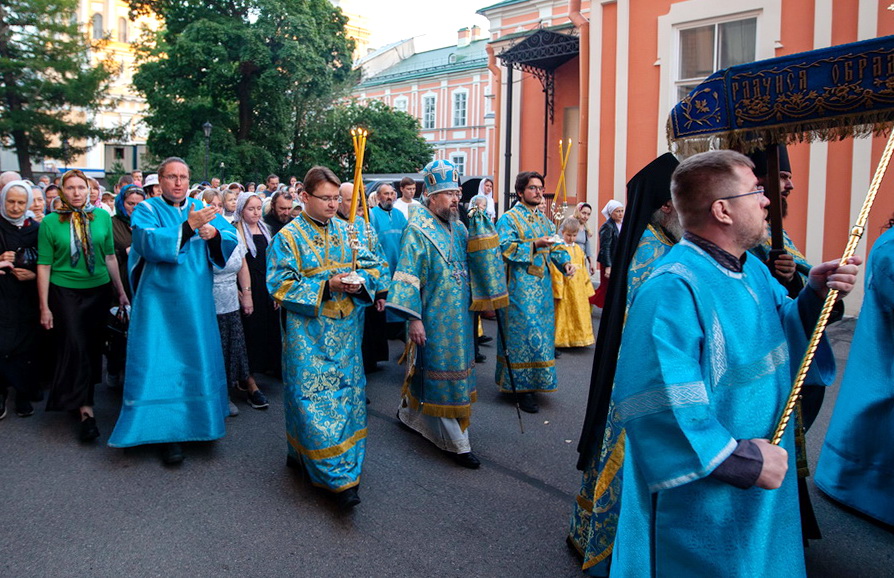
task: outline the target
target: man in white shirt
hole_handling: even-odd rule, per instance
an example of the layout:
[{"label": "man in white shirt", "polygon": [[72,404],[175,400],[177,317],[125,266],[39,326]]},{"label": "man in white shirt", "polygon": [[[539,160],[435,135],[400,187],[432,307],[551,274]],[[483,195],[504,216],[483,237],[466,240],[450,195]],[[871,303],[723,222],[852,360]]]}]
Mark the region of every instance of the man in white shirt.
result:
[{"label": "man in white shirt", "polygon": [[412,177],[404,177],[400,182],[401,197],[394,201],[394,208],[398,209],[409,221],[409,208],[414,205],[419,206],[420,202],[414,199],[417,187],[416,182]]}]

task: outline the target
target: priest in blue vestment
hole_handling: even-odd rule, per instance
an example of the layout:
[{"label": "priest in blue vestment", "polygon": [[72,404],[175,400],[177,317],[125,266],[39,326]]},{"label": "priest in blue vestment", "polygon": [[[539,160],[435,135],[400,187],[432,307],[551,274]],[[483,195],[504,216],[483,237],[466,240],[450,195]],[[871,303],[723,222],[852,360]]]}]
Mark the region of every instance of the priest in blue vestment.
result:
[{"label": "priest in blue vestment", "polygon": [[133,241],[129,257],[129,277],[133,293],[133,307],[129,330],[127,361],[121,412],[108,444],[114,448],[150,444],[162,444],[162,459],[167,465],[182,462],[184,458],[180,442],[215,440],[225,435],[224,417],[228,415],[227,383],[212,292],[214,267],[223,268],[238,243],[236,231],[213,207],[203,208],[202,202],[187,197],[190,169],[180,158],[168,158],[159,166],[158,173],[162,194],[138,204],[131,216]]},{"label": "priest in blue vestment", "polygon": [[[767,200],[757,182],[750,159],[734,151],[714,151],[689,157],[674,172],[671,189],[674,203],[685,231],[684,239],[672,248],[633,297],[623,335],[615,381],[614,401],[626,435],[621,511],[610,576],[805,576],[794,460],[794,427],[788,428],[779,447],[769,443],[790,391],[795,367],[801,358],[829,287],[846,294],[854,285],[859,257],[842,267],[831,261],[811,269],[807,286],[793,301],[765,267],[746,252],[764,240]],[[815,384],[834,380],[834,362],[828,342],[822,342],[810,371]]]},{"label": "priest in blue vestment", "polygon": [[535,397],[535,392],[552,392],[556,390],[554,304],[549,266],[550,261],[568,276],[573,276],[576,269],[570,262],[570,256],[566,251],[554,250],[557,246],[551,238],[555,231],[554,224],[537,208],[543,198],[543,176],[535,172],[522,172],[516,177],[515,188],[519,201],[496,222],[503,256],[506,265],[509,299],[509,307],[497,314],[504,325],[502,336],[498,336],[498,354],[495,379],[502,393],[513,393],[513,379],[520,409],[534,414],[540,410]]},{"label": "priest in blue vestment", "polygon": [[422,170],[426,186],[422,205],[411,212],[409,223],[403,236],[400,259],[396,268],[387,305],[395,314],[409,321],[408,364],[415,364],[414,372],[404,385],[397,417],[403,424],[419,433],[453,458],[459,465],[474,469],[481,464],[471,451],[468,428],[470,424],[472,404],[477,399],[474,353],[469,266],[467,250],[468,233],[465,226],[458,220],[461,191],[455,166],[447,160],[435,160]]},{"label": "priest in blue vestment", "polygon": [[335,217],[339,202],[339,179],[326,167],[314,167],[305,176],[302,197],[306,208],[273,238],[267,257],[267,284],[271,295],[286,311],[283,351],[284,404],[288,445],[287,466],[298,469],[303,467],[312,483],[333,493],[342,509],[350,509],[360,503],[358,488],[365,452],[367,425],[365,386],[361,349],[363,322],[362,308],[372,304],[377,294],[388,290],[387,264],[357,236],[356,240],[356,271],[363,283],[353,283],[347,276],[352,272],[352,245],[347,223]]},{"label": "priest in blue vestment", "polygon": [[864,301],[856,327],[847,365],[816,470],[815,483],[828,496],[890,526],[894,526],[894,445],[890,442],[894,427],[894,299],[894,218],[888,224],[889,230],[876,240],[868,259]]}]

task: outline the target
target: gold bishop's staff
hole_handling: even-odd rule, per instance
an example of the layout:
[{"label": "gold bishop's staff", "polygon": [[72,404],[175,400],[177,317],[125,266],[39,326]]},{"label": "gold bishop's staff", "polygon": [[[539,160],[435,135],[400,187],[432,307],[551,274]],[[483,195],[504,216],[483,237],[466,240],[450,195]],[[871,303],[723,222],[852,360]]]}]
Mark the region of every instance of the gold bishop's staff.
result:
[{"label": "gold bishop's staff", "polygon": [[[830,289],[827,295],[818,320],[805,354],[797,373],[793,387],[774,434],[771,443],[778,445],[781,441],[801,393],[802,387],[829,319],[832,308],[836,301],[838,293],[837,289]],[[872,206],[894,150],[894,129],[892,129],[885,148],[856,222],[851,230],[850,236],[843,255],[838,265],[843,267],[854,254],[857,246],[864,232],[866,223]]]}]

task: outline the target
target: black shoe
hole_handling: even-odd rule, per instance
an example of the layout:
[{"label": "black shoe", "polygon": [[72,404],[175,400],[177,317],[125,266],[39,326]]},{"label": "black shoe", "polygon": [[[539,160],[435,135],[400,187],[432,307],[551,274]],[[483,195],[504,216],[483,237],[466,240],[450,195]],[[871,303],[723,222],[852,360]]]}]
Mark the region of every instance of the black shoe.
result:
[{"label": "black shoe", "polygon": [[31,402],[28,398],[21,395],[16,396],[15,409],[16,414],[20,417],[28,417],[34,414],[34,410],[33,406]]},{"label": "black shoe", "polygon": [[534,414],[539,412],[539,406],[537,403],[534,393],[530,392],[519,394],[518,401],[519,408],[523,411]]},{"label": "black shoe", "polygon": [[6,404],[7,400],[7,395],[8,395],[6,391],[0,391],[0,420],[4,419],[7,414]]},{"label": "black shoe", "polygon": [[494,340],[493,339],[492,337],[485,335],[481,335],[483,336],[478,337],[478,343],[481,344],[486,344]]},{"label": "black shoe", "polygon": [[482,363],[486,361],[487,359],[488,358],[484,355],[479,353],[475,353],[475,362],[478,363]]},{"label": "black shoe", "polygon": [[562,353],[557,349],[555,349],[554,352],[554,357],[555,359],[559,359],[562,355]]},{"label": "black shoe", "polygon": [[95,418],[91,416],[81,420],[79,437],[82,442],[89,442],[94,440],[100,436],[100,435]]},{"label": "black shoe", "polygon": [[361,503],[358,493],[358,488],[354,486],[336,494],[336,498],[339,508],[343,511],[349,511]]},{"label": "black shoe", "polygon": [[299,459],[289,454],[287,457],[286,464],[287,468],[299,471],[304,467]]},{"label": "black shoe", "polygon": [[257,389],[247,395],[247,402],[252,408],[261,410],[269,408],[269,403],[266,397],[260,389]]},{"label": "black shoe", "polygon": [[176,465],[184,462],[185,456],[179,443],[169,443],[163,445],[161,449],[161,460],[166,465]]},{"label": "black shoe", "polygon": [[453,459],[457,464],[466,468],[473,469],[478,469],[481,464],[480,460],[471,452],[466,452],[468,453],[452,454]]}]

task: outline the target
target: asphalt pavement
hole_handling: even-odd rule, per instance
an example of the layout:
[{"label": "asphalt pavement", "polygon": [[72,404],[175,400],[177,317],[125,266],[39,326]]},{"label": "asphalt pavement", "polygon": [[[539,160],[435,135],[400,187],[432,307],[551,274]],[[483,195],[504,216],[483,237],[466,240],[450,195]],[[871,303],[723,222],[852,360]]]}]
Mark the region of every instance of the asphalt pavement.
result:
[{"label": "asphalt pavement", "polygon": [[[96,415],[102,435],[97,445],[84,446],[76,441],[77,425],[70,416],[39,411],[31,418],[18,418],[13,411],[0,424],[0,484],[5,498],[0,504],[0,576],[310,576],[581,577],[578,560],[565,544],[571,507],[580,482],[575,449],[583,418],[594,348],[567,350],[559,361],[560,391],[541,397],[541,413],[522,416],[525,433],[521,433],[513,404],[498,394],[493,383],[495,348],[492,343],[480,349],[489,359],[478,367],[478,394],[470,429],[473,450],[483,463],[479,471],[460,468],[420,436],[401,428],[395,418],[403,369],[391,361],[369,377],[369,435],[360,493],[363,502],[350,514],[339,513],[331,500],[286,467],[281,383],[263,375],[258,380],[272,402],[269,411],[254,410],[239,399],[240,415],[227,420],[227,437],[216,442],[186,445],[187,460],[178,468],[163,467],[154,448],[114,449],[105,445],[116,418],[121,395],[98,388]],[[810,576],[893,576],[894,532],[848,512],[822,496],[811,486],[824,538],[806,551]],[[854,323],[847,319],[830,329],[841,373]],[[837,391],[836,383],[809,438],[814,464]],[[400,343],[391,341],[391,356],[396,359]],[[486,332],[495,337],[497,327],[485,321]]]}]

